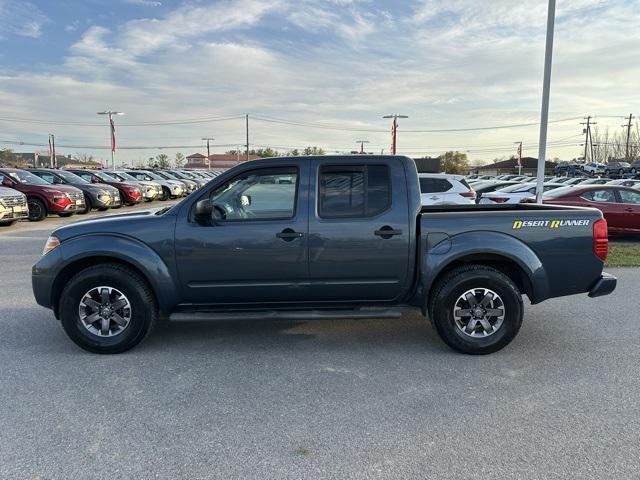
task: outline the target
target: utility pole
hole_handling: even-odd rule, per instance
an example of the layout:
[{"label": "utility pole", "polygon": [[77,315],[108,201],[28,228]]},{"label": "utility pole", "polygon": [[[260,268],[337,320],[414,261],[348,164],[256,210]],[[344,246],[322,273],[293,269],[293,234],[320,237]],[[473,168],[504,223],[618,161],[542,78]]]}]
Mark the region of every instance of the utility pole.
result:
[{"label": "utility pole", "polygon": [[207,154],[208,170],[211,170],[210,147],[210,141],[214,141],[216,139],[212,137],[203,137],[202,140],[206,142]]},{"label": "utility pole", "polygon": [[625,155],[625,161],[628,162],[630,161],[629,153],[630,135],[631,124],[632,122],[633,116],[631,113],[628,118],[628,123],[621,126],[627,128],[626,148]]},{"label": "utility pole", "polygon": [[55,142],[55,135],[53,134],[49,134],[49,146],[50,164],[50,168],[54,168],[56,167],[56,163]]},{"label": "utility pole", "polygon": [[[585,125],[585,128],[583,128],[583,133],[585,134],[584,153],[584,163],[588,162],[587,161],[587,150],[589,145],[592,144],[592,138],[590,129],[592,125],[596,125],[596,122],[591,122],[591,118],[590,114],[589,116],[585,117],[586,122],[581,122],[581,125]],[[593,148],[591,145],[591,159],[593,162]]]},{"label": "utility pole", "polygon": [[398,125],[397,118],[402,118],[404,119],[409,117],[405,115],[392,114],[390,115],[386,115],[381,118],[393,118],[392,127],[392,138],[391,151],[391,155],[396,155],[397,147],[397,131]]},{"label": "utility pole", "polygon": [[115,168],[115,156],[114,156],[116,148],[115,128],[112,116],[117,115],[124,115],[124,113],[116,111],[106,110],[107,111],[97,112],[98,115],[107,115],[108,117],[110,134],[111,152],[111,165],[114,170]]},{"label": "utility pole", "polygon": [[518,145],[517,153],[518,155],[518,164],[517,162],[518,170],[518,175],[522,175],[522,141],[518,141],[520,142],[514,142],[514,144]]},{"label": "utility pole", "polygon": [[360,154],[364,154],[364,144],[366,143],[370,143],[369,141],[365,140],[358,140],[355,142],[360,144]]},{"label": "utility pole", "polygon": [[536,203],[542,204],[543,189],[546,159],[546,153],[547,131],[550,89],[552,61],[555,15],[555,0],[549,0],[548,4],[547,25],[545,55],[543,79],[543,90],[541,110],[541,116],[539,140],[538,163],[537,172]]},{"label": "utility pole", "polygon": [[246,126],[246,161],[249,161],[249,114],[245,114]]}]

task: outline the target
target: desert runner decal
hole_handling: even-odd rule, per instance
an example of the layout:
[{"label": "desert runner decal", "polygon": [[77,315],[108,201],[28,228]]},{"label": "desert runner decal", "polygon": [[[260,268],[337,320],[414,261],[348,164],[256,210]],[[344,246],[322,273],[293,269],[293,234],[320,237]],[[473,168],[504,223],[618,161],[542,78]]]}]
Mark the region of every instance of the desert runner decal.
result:
[{"label": "desert runner decal", "polygon": [[590,226],[590,219],[570,219],[568,220],[514,220],[512,227],[513,229],[532,228],[550,228],[552,229],[566,227],[575,227]]}]

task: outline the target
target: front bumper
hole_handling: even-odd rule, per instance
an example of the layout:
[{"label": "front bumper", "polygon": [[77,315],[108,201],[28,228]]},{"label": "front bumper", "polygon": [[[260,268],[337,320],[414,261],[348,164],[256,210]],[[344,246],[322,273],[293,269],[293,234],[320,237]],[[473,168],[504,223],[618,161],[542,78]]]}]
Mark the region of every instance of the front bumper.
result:
[{"label": "front bumper", "polygon": [[595,283],[589,291],[588,296],[592,298],[607,295],[613,292],[617,285],[617,279],[615,276],[605,273],[603,273],[600,277]]},{"label": "front bumper", "polygon": [[27,205],[21,205],[9,207],[5,207],[0,204],[0,222],[11,221],[20,219],[27,218],[29,213]]}]

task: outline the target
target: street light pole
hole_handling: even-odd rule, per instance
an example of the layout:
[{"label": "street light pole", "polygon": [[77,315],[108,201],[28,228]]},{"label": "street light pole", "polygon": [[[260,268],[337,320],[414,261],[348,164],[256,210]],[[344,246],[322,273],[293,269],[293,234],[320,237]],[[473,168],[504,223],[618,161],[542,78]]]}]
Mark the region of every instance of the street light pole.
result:
[{"label": "street light pole", "polygon": [[381,118],[393,118],[392,127],[392,138],[391,151],[391,155],[396,155],[397,145],[397,129],[398,125],[397,118],[409,118],[405,115],[391,114],[393,115],[386,115]]},{"label": "street light pole", "polygon": [[111,152],[111,160],[112,168],[116,169],[115,168],[115,155],[114,157],[116,145],[115,140],[115,132],[114,123],[112,117],[115,115],[124,115],[124,113],[116,111],[106,110],[107,111],[97,112],[98,115],[107,115],[108,117],[110,134]]},{"label": "street light pole", "polygon": [[542,97],[538,160],[537,172],[536,203],[542,204],[543,188],[546,160],[545,158],[546,154],[547,130],[550,89],[553,43],[555,15],[555,0],[549,0],[548,7],[546,41],[545,58],[543,80],[543,93]]},{"label": "street light pole", "polygon": [[360,144],[360,154],[364,154],[364,144],[366,143],[370,143],[369,141],[365,140],[358,140],[355,142]]},{"label": "street light pole", "polygon": [[205,141],[206,141],[207,152],[208,170],[211,170],[210,149],[210,141],[214,141],[216,139],[212,137],[203,137],[202,140]]}]

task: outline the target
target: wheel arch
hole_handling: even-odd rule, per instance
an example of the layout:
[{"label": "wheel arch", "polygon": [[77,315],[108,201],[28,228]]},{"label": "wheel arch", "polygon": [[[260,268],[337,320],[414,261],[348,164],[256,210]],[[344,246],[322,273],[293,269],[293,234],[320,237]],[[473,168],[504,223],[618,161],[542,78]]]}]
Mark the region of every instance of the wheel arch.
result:
[{"label": "wheel arch", "polygon": [[509,277],[516,285],[522,293],[526,294],[532,303],[537,303],[549,297],[549,288],[547,275],[542,263],[535,253],[525,243],[511,236],[494,232],[470,232],[446,239],[448,246],[443,249],[437,245],[427,253],[422,261],[422,291],[426,293],[421,301],[425,310],[433,287],[451,270],[461,266],[474,264],[492,267]]},{"label": "wheel arch", "polygon": [[51,290],[51,304],[56,317],[59,318],[59,307],[61,294],[68,281],[77,273],[88,267],[106,263],[113,263],[126,266],[139,275],[150,287],[156,299],[159,308],[162,313],[167,313],[178,303],[177,296],[178,291],[168,267],[159,255],[144,244],[136,240],[114,236],[99,235],[101,236],[84,236],[65,242],[59,247],[66,263],[55,276]]}]

